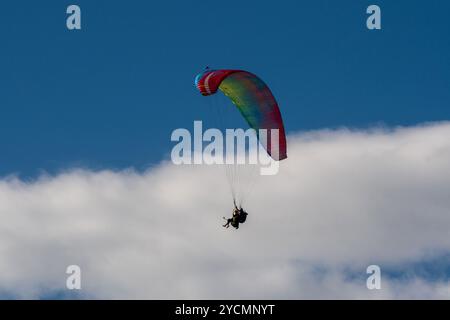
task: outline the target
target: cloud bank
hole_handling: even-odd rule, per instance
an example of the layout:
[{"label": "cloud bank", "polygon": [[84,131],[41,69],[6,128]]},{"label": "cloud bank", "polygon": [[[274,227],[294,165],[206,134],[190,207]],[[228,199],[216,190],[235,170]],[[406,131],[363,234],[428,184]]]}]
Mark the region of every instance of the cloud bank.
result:
[{"label": "cloud bank", "polygon": [[[54,176],[42,176],[32,182],[10,177],[0,180],[0,292],[4,297],[35,298],[71,295],[65,288],[67,265],[77,264],[82,268],[82,289],[78,297],[86,298],[191,299],[307,299],[312,298],[367,299],[428,298],[449,299],[450,285],[448,274],[424,276],[411,271],[410,266],[445,257],[450,251],[450,123],[437,123],[407,128],[360,130],[337,129],[300,133],[289,137],[288,159],[282,162],[279,175],[259,177],[246,204],[249,215],[248,222],[237,231],[221,228],[222,216],[230,214],[231,204],[227,181],[222,169],[206,166],[177,166],[164,162],[144,173],[129,170],[120,172],[75,170]],[[372,264],[379,265],[382,271],[382,290],[368,290],[366,286],[366,267]]]}]

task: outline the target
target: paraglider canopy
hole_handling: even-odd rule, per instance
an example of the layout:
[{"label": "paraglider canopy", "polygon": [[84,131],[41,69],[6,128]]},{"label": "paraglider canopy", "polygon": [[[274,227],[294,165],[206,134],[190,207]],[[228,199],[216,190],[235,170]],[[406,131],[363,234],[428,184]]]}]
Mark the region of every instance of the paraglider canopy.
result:
[{"label": "paraglider canopy", "polygon": [[[215,94],[218,90],[222,91],[236,106],[251,128],[255,129],[259,139],[259,133],[261,129],[267,130],[267,139],[260,141],[267,152],[273,159],[278,161],[287,158],[287,152],[285,130],[278,104],[268,86],[259,78],[255,75],[249,72],[241,70],[210,70],[208,67],[205,71],[196,76],[195,81],[196,86],[203,96],[207,96]],[[275,141],[270,137],[278,137]],[[275,128],[276,134],[271,133]]]}]

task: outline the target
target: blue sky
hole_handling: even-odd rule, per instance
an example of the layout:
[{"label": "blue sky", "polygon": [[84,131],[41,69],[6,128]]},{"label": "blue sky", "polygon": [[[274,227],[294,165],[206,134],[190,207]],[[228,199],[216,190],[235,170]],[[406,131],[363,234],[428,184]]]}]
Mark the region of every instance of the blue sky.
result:
[{"label": "blue sky", "polygon": [[[9,222],[0,227],[1,265],[0,274],[0,298],[237,298],[447,298],[450,291],[449,273],[450,141],[450,29],[448,1],[264,1],[132,1],[76,0],[17,1],[1,3],[0,25],[0,219]],[[194,119],[215,123],[207,102],[194,87],[194,76],[207,65],[213,68],[239,68],[258,74],[271,88],[278,101],[290,139],[284,169],[268,183],[257,183],[249,204],[252,220],[238,233],[225,232],[220,226],[231,205],[225,178],[209,167],[173,166],[166,161],[174,144],[169,138],[174,128],[192,128]],[[66,292],[64,270],[72,263],[80,264],[87,280],[82,294]],[[383,292],[369,292],[364,285],[367,264],[380,264],[386,278]],[[82,7],[82,31],[69,31],[66,27],[66,7],[72,3]],[[382,30],[373,31],[366,29],[366,8],[373,3],[382,7]],[[216,279],[229,279],[217,287]]]},{"label": "blue sky", "polygon": [[2,4],[0,65],[1,75],[0,175],[18,174],[24,177],[34,176],[42,171],[53,172],[73,167],[87,167],[92,169],[133,167],[143,169],[166,158],[171,149],[170,134],[175,128],[192,126],[192,120],[209,118],[204,102],[193,86],[193,77],[206,65],[218,68],[242,68],[258,74],[270,85],[280,104],[288,132],[343,126],[362,128],[377,125],[407,125],[450,118],[450,58],[449,24],[447,17],[450,5],[447,1],[376,1],[382,10],[382,31],[368,31],[365,26],[365,10],[373,1],[302,1],[276,3],[272,1],[227,1],[163,2],[135,1],[75,1],[82,9],[82,31],[68,31],[65,26],[65,9],[72,1],[9,1]]}]

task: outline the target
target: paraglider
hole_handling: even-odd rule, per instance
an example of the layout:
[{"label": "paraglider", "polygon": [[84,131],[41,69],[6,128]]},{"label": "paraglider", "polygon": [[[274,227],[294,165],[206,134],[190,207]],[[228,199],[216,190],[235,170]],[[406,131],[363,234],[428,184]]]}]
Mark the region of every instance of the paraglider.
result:
[{"label": "paraglider", "polygon": [[[197,88],[203,96],[210,96],[215,94],[220,90],[236,106],[242,116],[250,127],[255,130],[258,141],[270,157],[275,161],[280,161],[287,158],[287,146],[284,126],[280,111],[276,100],[268,86],[257,76],[247,71],[241,70],[213,70],[206,66],[204,71],[196,76],[195,80],[195,84]],[[235,190],[234,181],[240,179],[230,179],[234,208],[232,218],[226,220],[225,228],[229,228],[230,223],[234,228],[238,229],[240,223],[244,223],[248,214],[242,208],[242,196]],[[236,174],[237,170],[233,170],[232,174]],[[265,135],[260,132],[266,133]]]},{"label": "paraglider", "polygon": [[248,214],[242,207],[238,208],[235,203],[235,206],[233,210],[233,213],[231,218],[227,219],[224,217],[222,217],[226,220],[226,224],[222,225],[224,226],[222,227],[229,228],[230,223],[235,229],[238,229],[240,224],[245,222]]}]

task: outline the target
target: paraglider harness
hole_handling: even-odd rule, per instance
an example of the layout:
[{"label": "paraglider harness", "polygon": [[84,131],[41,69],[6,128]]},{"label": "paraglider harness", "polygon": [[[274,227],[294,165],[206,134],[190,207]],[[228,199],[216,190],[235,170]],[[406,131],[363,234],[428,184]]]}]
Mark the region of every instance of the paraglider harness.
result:
[{"label": "paraglider harness", "polygon": [[239,223],[244,223],[246,221],[248,213],[246,212],[241,208],[239,210],[238,219]]}]

